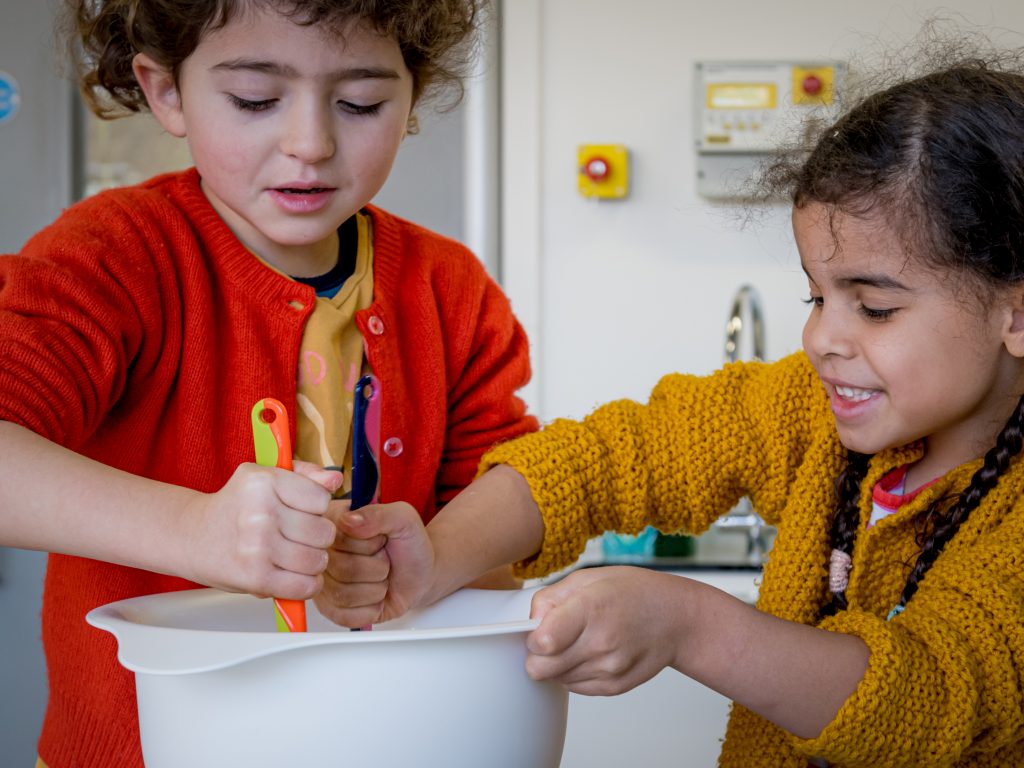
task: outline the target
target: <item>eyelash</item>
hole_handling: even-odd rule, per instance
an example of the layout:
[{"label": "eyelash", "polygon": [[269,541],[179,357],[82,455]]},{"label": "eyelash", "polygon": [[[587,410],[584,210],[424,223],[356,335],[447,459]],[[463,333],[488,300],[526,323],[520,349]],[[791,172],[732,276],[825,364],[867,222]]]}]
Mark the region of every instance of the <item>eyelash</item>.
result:
[{"label": "eyelash", "polygon": [[254,101],[241,98],[232,94],[227,94],[229,101],[237,108],[243,111],[252,112],[260,112],[270,108],[275,103],[276,99]]},{"label": "eyelash", "polygon": [[[267,110],[276,103],[277,99],[260,100],[256,101],[244,99],[232,94],[227,94],[229,101],[238,109],[248,112],[261,112]],[[351,114],[358,116],[372,116],[379,112],[383,102],[369,105],[360,105],[344,101],[338,102],[342,109]]]},{"label": "eyelash", "polygon": [[340,101],[339,105],[348,112],[354,115],[361,116],[372,116],[379,112],[383,102],[379,102],[371,105],[358,105],[350,102]]},{"label": "eyelash", "polygon": [[877,321],[883,321],[888,319],[894,315],[898,310],[894,308],[886,309],[872,309],[862,304],[859,309],[862,314],[870,320]]},{"label": "eyelash", "polygon": [[[861,304],[857,310],[869,320],[880,322],[887,320],[893,316],[898,310],[898,308],[880,309],[874,309]],[[823,304],[823,297],[812,297],[801,300],[804,304],[820,308]]]}]

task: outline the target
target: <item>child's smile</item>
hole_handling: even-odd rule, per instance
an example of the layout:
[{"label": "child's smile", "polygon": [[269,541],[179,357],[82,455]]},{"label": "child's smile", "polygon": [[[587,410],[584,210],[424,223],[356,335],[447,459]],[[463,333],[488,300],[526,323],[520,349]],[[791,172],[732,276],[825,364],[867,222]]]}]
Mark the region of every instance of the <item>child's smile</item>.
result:
[{"label": "child's smile", "polygon": [[879,401],[882,395],[881,391],[876,389],[864,389],[832,383],[826,380],[825,382],[830,394],[832,409],[838,420],[850,421],[869,415],[871,406]]},{"label": "child's smile", "polygon": [[804,330],[804,347],[826,388],[841,439],[848,448],[867,454],[925,439],[928,473],[934,476],[983,454],[1007,419],[1022,391],[1018,362],[1003,342],[1012,315],[1007,294],[987,302],[983,312],[971,298],[971,284],[931,271],[903,249],[896,233],[880,219],[865,219],[838,213],[830,220],[824,205],[812,204],[793,212],[794,230],[809,283],[811,312]]}]

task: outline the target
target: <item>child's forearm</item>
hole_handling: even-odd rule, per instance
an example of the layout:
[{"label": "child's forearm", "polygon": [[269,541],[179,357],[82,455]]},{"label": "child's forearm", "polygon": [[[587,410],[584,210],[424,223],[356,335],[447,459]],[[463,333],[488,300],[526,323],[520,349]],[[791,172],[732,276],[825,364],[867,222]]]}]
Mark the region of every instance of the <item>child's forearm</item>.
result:
[{"label": "child's forearm", "polygon": [[187,561],[180,510],[201,494],[191,490],[138,477],[81,456],[10,422],[0,422],[0,545],[75,555],[182,576]]},{"label": "child's forearm", "polygon": [[501,465],[492,469],[472,483],[438,513],[426,528],[434,550],[435,572],[427,602],[433,602],[463,586],[473,582],[492,569],[531,557],[539,551],[543,540],[543,522],[526,481],[519,473],[507,466]]},{"label": "child's forearm", "polygon": [[672,591],[679,599],[664,609],[678,611],[685,641],[680,643],[675,668],[801,738],[814,738],[832,720],[863,678],[869,657],[869,650],[859,638],[782,620],[764,613],[723,592],[687,579],[686,588]]}]

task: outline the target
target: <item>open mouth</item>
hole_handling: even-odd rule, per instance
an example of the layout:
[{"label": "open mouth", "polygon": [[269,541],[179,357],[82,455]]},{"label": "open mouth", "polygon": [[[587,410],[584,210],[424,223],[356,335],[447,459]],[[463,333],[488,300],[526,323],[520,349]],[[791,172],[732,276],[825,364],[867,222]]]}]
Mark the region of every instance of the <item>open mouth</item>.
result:
[{"label": "open mouth", "polygon": [[285,194],[291,194],[300,195],[315,194],[330,191],[330,188],[313,187],[315,188],[298,189],[300,188],[278,188],[278,191]]},{"label": "open mouth", "polygon": [[854,402],[861,402],[870,398],[875,391],[843,386],[836,386],[835,389],[837,394],[844,400]]}]

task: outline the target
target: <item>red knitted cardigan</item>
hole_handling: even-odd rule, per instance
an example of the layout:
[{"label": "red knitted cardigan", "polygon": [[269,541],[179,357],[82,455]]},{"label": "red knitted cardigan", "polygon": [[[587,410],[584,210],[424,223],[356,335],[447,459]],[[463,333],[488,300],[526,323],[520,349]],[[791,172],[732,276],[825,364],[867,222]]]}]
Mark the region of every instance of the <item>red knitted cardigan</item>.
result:
[{"label": "red knitted cardigan", "polygon": [[[277,275],[248,252],[208,204],[195,170],[159,176],[139,186],[101,193],[74,206],[26,244],[21,253],[0,258],[0,419],[18,423],[60,444],[128,472],[209,492],[221,487],[239,463],[253,460],[248,409],[261,397],[277,397],[294,413],[298,357],[303,327],[314,306],[314,289]],[[427,519],[473,478],[481,454],[490,446],[538,427],[514,393],[529,380],[527,341],[504,295],[467,248],[369,205],[374,229],[374,302],[355,316],[383,396],[381,437],[401,449],[381,454],[381,499],[409,501]],[[142,766],[133,677],[117,663],[114,638],[85,624],[84,615],[94,607],[124,598],[197,586],[184,580],[76,557],[50,555],[45,585],[42,622],[50,689],[39,754],[50,768]]]}]

